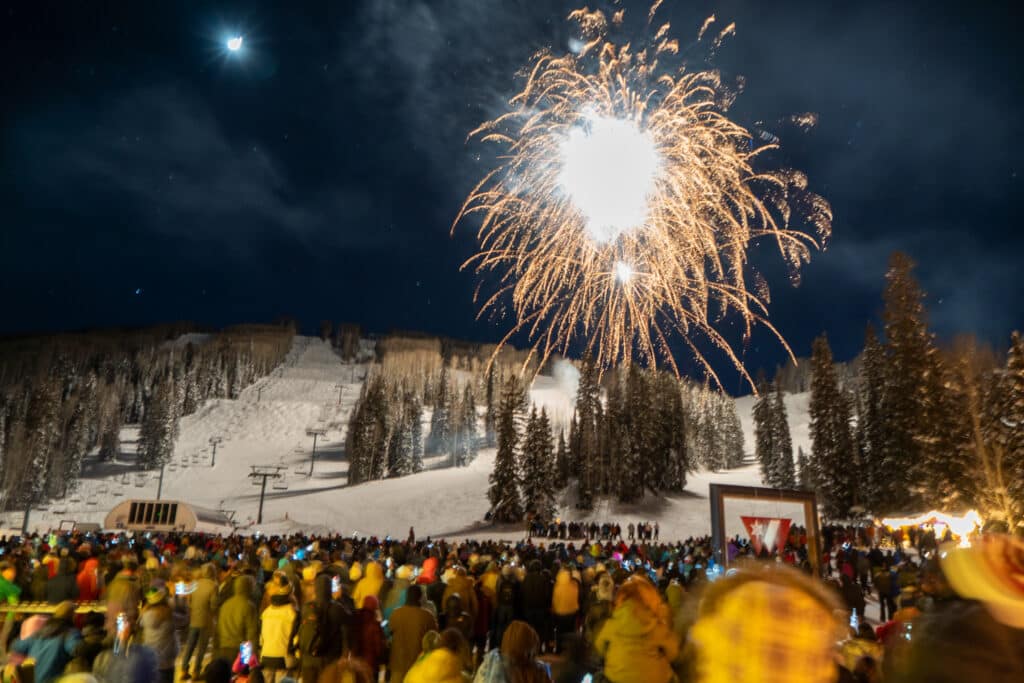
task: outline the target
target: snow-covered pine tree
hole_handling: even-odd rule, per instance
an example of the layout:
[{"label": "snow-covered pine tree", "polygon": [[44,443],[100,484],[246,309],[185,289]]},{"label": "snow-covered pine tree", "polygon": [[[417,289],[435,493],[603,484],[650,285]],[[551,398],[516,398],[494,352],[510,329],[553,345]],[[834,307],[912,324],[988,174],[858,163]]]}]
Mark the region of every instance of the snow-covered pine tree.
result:
[{"label": "snow-covered pine tree", "polygon": [[797,464],[798,469],[797,478],[797,484],[799,489],[809,491],[814,490],[813,475],[810,463],[802,447],[798,447]]},{"label": "snow-covered pine tree", "polygon": [[496,418],[495,371],[493,362],[488,364],[487,369],[485,388],[485,400],[484,433],[485,442],[488,447],[493,447],[496,443],[496,436],[495,432]]},{"label": "snow-covered pine tree", "polygon": [[158,468],[170,461],[173,455],[178,429],[178,424],[174,401],[174,388],[173,375],[169,371],[153,388],[153,392],[146,404],[144,417],[140,427],[138,443],[138,463],[141,468],[146,469]]},{"label": "snow-covered pine tree", "polygon": [[914,262],[906,255],[896,251],[890,259],[884,296],[885,348],[885,378],[880,415],[883,426],[880,431],[884,439],[879,460],[881,476],[878,494],[878,513],[916,510],[927,504],[919,488],[923,451],[921,437],[930,433],[925,411],[928,387],[927,376],[929,359],[934,351],[926,325],[923,293],[912,274]]},{"label": "snow-covered pine tree", "polygon": [[556,452],[555,481],[555,485],[558,490],[562,489],[567,485],[570,471],[569,464],[569,454],[564,432],[560,430]]},{"label": "snow-covered pine tree", "polygon": [[[629,450],[629,411],[623,391],[621,374],[618,369],[612,368],[605,374],[606,398],[601,420],[602,436],[602,469],[604,473],[599,491],[622,496],[623,475],[627,475],[633,455]],[[631,482],[627,480],[624,484],[628,486]]]},{"label": "snow-covered pine tree", "polygon": [[[1002,503],[1000,514],[1010,531],[1019,534],[1024,530],[1024,339],[1019,332],[1014,331],[1005,366],[996,376],[984,418],[986,426],[983,441],[987,443],[993,460],[997,460],[1003,480],[1002,490],[998,491]],[[996,509],[996,504],[988,506]]]},{"label": "snow-covered pine tree", "polygon": [[430,428],[425,445],[425,453],[430,454],[450,453],[451,447],[452,428],[450,411],[451,407],[451,390],[447,363],[442,365],[440,376],[434,394],[433,412],[431,417]]},{"label": "snow-covered pine tree", "polygon": [[883,462],[883,447],[885,439],[882,413],[886,363],[883,350],[872,325],[868,324],[865,333],[865,341],[861,364],[858,397],[858,418],[856,426],[856,442],[861,468],[860,502],[866,510],[874,512],[883,508],[883,492],[885,488]]},{"label": "snow-covered pine tree", "polygon": [[755,448],[755,454],[758,461],[762,480],[765,485],[771,487],[775,487],[774,478],[775,468],[773,458],[778,451],[774,442],[775,433],[773,429],[773,409],[774,403],[772,394],[763,373],[759,373],[757,383],[758,394],[754,403],[752,412],[754,428]]},{"label": "snow-covered pine tree", "polygon": [[681,492],[685,486],[689,465],[685,435],[686,429],[680,386],[676,378],[668,372],[659,372],[652,375],[652,416],[653,436],[648,486],[657,491]]},{"label": "snow-covered pine tree", "polygon": [[80,476],[83,459],[91,448],[90,431],[95,422],[95,412],[92,405],[95,398],[96,379],[94,374],[90,372],[80,379],[65,404],[65,421],[62,429],[63,437],[61,448],[64,454],[62,465],[63,469],[60,478],[62,482],[61,494],[65,494],[68,488],[74,486]]},{"label": "snow-covered pine tree", "polygon": [[346,450],[349,460],[348,483],[353,485],[384,477],[388,447],[388,410],[385,381],[380,374],[374,374],[365,383],[351,415],[346,440]]},{"label": "snow-covered pine tree", "polygon": [[408,404],[404,397],[408,395],[403,386],[402,393],[402,400],[396,408],[397,412],[394,428],[391,433],[388,445],[387,477],[399,477],[412,473],[413,423]]},{"label": "snow-covered pine tree", "polygon": [[727,398],[728,404],[726,408],[724,429],[726,436],[726,467],[730,469],[741,467],[745,460],[745,441],[742,426],[736,406],[735,401]]},{"label": "snow-covered pine tree", "polygon": [[464,388],[462,400],[460,406],[460,429],[463,441],[463,445],[460,451],[461,458],[457,466],[466,466],[477,458],[478,450],[477,414],[475,401],[471,385],[468,382]]},{"label": "snow-covered pine tree", "polygon": [[780,385],[776,383],[774,387],[771,415],[772,442],[775,452],[771,459],[772,465],[772,479],[774,487],[790,489],[795,486],[795,479],[792,444],[783,393]]},{"label": "snow-covered pine tree", "polygon": [[576,472],[578,483],[578,491],[577,504],[580,509],[588,510],[592,509],[595,496],[599,486],[598,474],[595,470],[598,457],[601,409],[598,379],[598,369],[593,357],[588,354],[584,360],[577,391],[576,407],[578,448],[578,468]]},{"label": "snow-covered pine tree", "polygon": [[546,521],[551,518],[554,508],[554,494],[553,467],[549,428],[545,414],[538,414],[535,405],[531,410],[527,425],[522,451],[522,485],[525,513]]},{"label": "snow-covered pine tree", "polygon": [[809,430],[815,461],[817,482],[827,518],[836,519],[846,518],[854,504],[856,488],[860,478],[856,468],[855,450],[852,442],[850,407],[849,401],[840,389],[831,351],[826,337],[822,335],[812,343],[812,376],[809,409]]},{"label": "snow-covered pine tree", "polygon": [[407,417],[408,426],[411,440],[410,449],[411,471],[417,473],[423,470],[422,411],[422,404],[415,392],[409,391],[405,397],[404,413]]},{"label": "snow-covered pine tree", "polygon": [[461,399],[456,386],[449,393],[449,402],[447,411],[448,417],[448,445],[451,467],[462,467],[466,460],[466,444],[463,429],[463,411]]},{"label": "snow-covered pine tree", "polygon": [[516,424],[516,413],[521,407],[521,391],[516,378],[512,376],[504,385],[498,409],[496,429],[497,449],[494,468],[489,478],[488,498],[491,505],[491,518],[497,522],[511,523],[521,521],[523,517],[523,509],[518,485],[517,448],[519,440]]}]

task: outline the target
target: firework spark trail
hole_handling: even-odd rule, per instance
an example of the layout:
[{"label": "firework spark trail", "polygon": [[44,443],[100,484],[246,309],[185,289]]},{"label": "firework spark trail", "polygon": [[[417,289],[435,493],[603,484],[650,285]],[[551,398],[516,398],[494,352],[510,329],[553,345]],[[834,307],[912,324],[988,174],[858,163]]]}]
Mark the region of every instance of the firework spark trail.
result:
[{"label": "firework spark trail", "polygon": [[[696,338],[703,337],[719,348],[749,382],[738,355],[713,325],[728,315],[738,315],[746,340],[755,324],[763,324],[789,349],[767,318],[768,289],[760,275],[748,273],[746,249],[753,239],[772,238],[794,275],[831,233],[831,209],[824,199],[808,191],[806,176],[794,170],[760,171],[753,168],[757,156],[777,145],[753,146],[750,131],[726,117],[723,105],[731,101],[716,71],[660,70],[658,58],[678,52],[678,42],[666,38],[667,24],[656,29],[651,47],[637,51],[608,41],[609,23],[602,12],[578,10],[568,16],[579,24],[584,44],[578,55],[557,56],[545,51],[535,55],[522,91],[510,100],[510,111],[473,131],[469,137],[504,147],[499,164],[472,189],[454,223],[479,214],[478,251],[463,267],[497,279],[495,292],[481,301],[481,315],[499,310],[510,295],[516,323],[501,344],[526,331],[539,364],[581,342],[601,366],[630,362],[636,354],[652,366],[661,363],[681,372],[670,345],[681,339],[703,370],[717,382],[712,366],[697,348]],[[730,24],[714,43],[733,30]]]}]

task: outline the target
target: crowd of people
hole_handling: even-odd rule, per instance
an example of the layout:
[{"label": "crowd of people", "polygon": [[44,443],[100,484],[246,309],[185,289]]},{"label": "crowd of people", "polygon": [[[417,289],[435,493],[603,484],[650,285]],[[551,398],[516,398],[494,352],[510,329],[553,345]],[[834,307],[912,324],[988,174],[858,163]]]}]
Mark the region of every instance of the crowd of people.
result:
[{"label": "crowd of people", "polygon": [[528,537],[569,540],[605,541],[628,540],[650,540],[659,541],[660,525],[656,522],[629,523],[624,527],[617,523],[577,522],[558,519],[547,521],[536,518],[529,521],[527,525]]},{"label": "crowd of people", "polygon": [[[644,683],[744,681],[899,681],[1024,680],[1024,542],[1008,536],[986,533],[970,547],[917,552],[898,544],[881,548],[858,529],[826,528],[824,550],[816,569],[807,552],[805,533],[795,528],[782,549],[765,556],[741,538],[730,539],[728,570],[716,564],[710,537],[671,543],[656,540],[656,524],[631,541],[610,531],[578,542],[557,536],[514,543],[417,539],[411,530],[407,540],[313,536],[58,533],[0,540],[0,598],[8,609],[0,642],[6,661],[3,680],[126,682],[185,680],[356,683],[384,680],[402,683],[582,683]],[[864,611],[877,594],[881,613],[872,625]],[[51,603],[50,610],[32,610],[25,602]]]}]

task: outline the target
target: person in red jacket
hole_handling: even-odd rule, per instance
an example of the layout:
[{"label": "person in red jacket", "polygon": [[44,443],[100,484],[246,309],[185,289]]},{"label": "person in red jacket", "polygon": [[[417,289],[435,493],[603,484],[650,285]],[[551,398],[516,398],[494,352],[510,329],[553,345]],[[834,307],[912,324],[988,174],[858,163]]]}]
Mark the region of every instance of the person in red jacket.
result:
[{"label": "person in red jacket", "polygon": [[99,560],[91,554],[91,544],[85,543],[78,550],[80,561],[79,570],[76,577],[78,588],[78,601],[98,601],[100,594],[99,567]]},{"label": "person in red jacket", "polygon": [[383,661],[385,647],[384,634],[379,618],[379,602],[376,596],[370,595],[364,598],[363,607],[354,612],[352,626],[352,636],[353,642],[352,653],[353,657],[360,659],[369,667],[373,675],[373,680],[377,679],[379,669]]}]

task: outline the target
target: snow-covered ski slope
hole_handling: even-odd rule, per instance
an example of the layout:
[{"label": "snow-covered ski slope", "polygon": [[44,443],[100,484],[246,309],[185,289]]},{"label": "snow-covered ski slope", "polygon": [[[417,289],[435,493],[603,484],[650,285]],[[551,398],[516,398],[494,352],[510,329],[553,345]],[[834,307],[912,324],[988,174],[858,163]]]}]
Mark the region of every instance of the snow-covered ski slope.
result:
[{"label": "snow-covered ski slope", "polygon": [[[489,506],[486,493],[494,459],[494,449],[485,449],[468,468],[449,469],[444,458],[426,458],[424,473],[347,487],[347,465],[342,454],[346,424],[368,366],[343,363],[328,344],[316,338],[298,337],[282,366],[244,391],[237,400],[212,399],[195,413],[182,419],[173,462],[164,472],[162,496],[209,508],[234,511],[238,523],[267,534],[302,529],[317,532],[334,531],[404,537],[413,526],[419,536],[522,538],[521,528],[493,527],[481,521]],[[121,458],[112,463],[89,463],[77,491],[32,513],[30,525],[41,529],[55,526],[62,520],[102,523],[105,515],[120,499],[156,497],[158,483],[155,473],[137,474],[134,463],[136,429],[124,430]],[[750,485],[760,484],[756,465],[719,473],[691,473],[685,493],[624,505],[603,501],[586,519],[617,521],[659,521],[662,538],[681,538],[710,532],[708,484],[714,482]],[[532,397],[553,416],[568,418],[572,410],[572,392],[550,377],[539,377],[532,389]],[[248,475],[253,466],[282,465],[283,479],[267,486],[262,525],[255,525],[260,492]],[[786,397],[794,445],[807,446],[806,394]],[[737,400],[749,453],[753,448],[750,397]],[[326,435],[317,439],[317,456],[313,476],[308,476],[313,439],[305,433],[312,428],[326,428]],[[21,513],[7,513],[4,525],[20,526]],[[219,438],[215,465],[211,466],[211,438]],[[581,519],[576,510],[565,509],[566,518]],[[424,431],[429,421],[429,411],[424,417]]]}]

